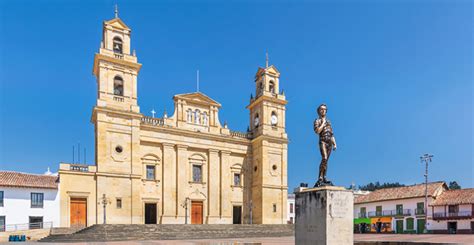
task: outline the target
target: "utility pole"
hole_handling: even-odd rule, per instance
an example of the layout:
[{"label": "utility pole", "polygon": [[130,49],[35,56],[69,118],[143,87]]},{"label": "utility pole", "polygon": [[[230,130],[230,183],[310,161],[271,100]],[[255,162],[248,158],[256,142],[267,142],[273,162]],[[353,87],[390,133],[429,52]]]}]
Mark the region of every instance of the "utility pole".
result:
[{"label": "utility pole", "polygon": [[428,232],[427,228],[428,212],[428,203],[427,205],[428,199],[428,165],[432,160],[433,155],[427,154],[423,154],[425,155],[420,156],[421,163],[425,163],[425,175],[424,173],[425,179],[425,201],[424,205],[425,221],[423,233],[427,233]]}]

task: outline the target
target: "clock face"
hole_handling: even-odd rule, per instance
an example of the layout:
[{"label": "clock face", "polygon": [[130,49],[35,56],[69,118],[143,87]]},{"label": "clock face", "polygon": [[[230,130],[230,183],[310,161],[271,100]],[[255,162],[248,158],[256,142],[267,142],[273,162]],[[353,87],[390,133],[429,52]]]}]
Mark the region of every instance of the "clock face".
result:
[{"label": "clock face", "polygon": [[276,115],[272,115],[271,117],[271,121],[272,125],[276,125],[278,121],[277,116]]},{"label": "clock face", "polygon": [[258,126],[259,124],[259,117],[257,117],[259,116],[255,117],[254,122],[254,126]]}]

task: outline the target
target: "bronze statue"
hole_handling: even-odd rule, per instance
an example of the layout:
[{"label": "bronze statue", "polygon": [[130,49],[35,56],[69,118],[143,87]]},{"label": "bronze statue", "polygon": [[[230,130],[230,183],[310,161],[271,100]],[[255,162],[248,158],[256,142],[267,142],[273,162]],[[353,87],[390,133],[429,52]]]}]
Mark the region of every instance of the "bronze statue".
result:
[{"label": "bronze statue", "polygon": [[327,166],[328,162],[332,149],[336,150],[337,146],[336,142],[331,125],[330,121],[326,118],[327,108],[326,104],[322,104],[317,108],[317,112],[319,116],[314,122],[314,129],[315,133],[319,135],[319,145],[321,156],[322,157],[319,169],[319,177],[314,187],[325,186],[332,186],[332,182],[328,180],[326,176],[327,170]]}]

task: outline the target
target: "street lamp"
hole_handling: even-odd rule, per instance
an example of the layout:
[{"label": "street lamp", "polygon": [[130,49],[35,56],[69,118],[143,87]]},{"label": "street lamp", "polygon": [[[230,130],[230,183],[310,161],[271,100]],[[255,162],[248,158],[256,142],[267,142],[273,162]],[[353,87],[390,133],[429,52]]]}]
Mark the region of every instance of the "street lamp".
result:
[{"label": "street lamp", "polygon": [[425,220],[424,229],[423,233],[427,233],[428,232],[427,228],[428,212],[428,203],[427,205],[428,199],[428,163],[432,161],[432,159],[433,155],[427,154],[425,154],[420,157],[421,163],[425,163],[425,204],[424,202]]},{"label": "street lamp", "polygon": [[103,206],[103,211],[104,215],[103,219],[103,221],[104,219],[103,224],[106,224],[106,206],[111,203],[110,199],[106,197],[106,194],[103,194],[102,198],[101,198],[99,203],[97,204],[102,204]]},{"label": "street lamp", "polygon": [[184,202],[180,205],[184,208],[185,208],[185,224],[188,224],[188,203],[190,199],[189,197],[186,197]]}]

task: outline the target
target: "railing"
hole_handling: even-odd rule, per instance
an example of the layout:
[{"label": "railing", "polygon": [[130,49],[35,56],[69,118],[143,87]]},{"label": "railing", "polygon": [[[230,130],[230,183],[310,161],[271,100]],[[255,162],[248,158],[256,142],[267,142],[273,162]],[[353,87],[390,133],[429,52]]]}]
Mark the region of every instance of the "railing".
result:
[{"label": "railing", "polygon": [[396,215],[399,216],[410,216],[411,214],[411,210],[409,209],[405,209],[401,210],[397,210]]},{"label": "railing", "polygon": [[367,213],[358,213],[358,217],[361,218],[367,218]]},{"label": "railing", "polygon": [[0,225],[0,232],[11,231],[29,230],[34,229],[49,229],[53,227],[53,222],[37,222],[39,223],[34,223],[16,224]]},{"label": "railing", "polygon": [[120,102],[124,102],[124,97],[114,96],[113,99],[115,101]]},{"label": "railing", "polygon": [[474,213],[470,211],[462,211],[458,212],[447,212],[449,213],[442,212],[438,212],[433,214],[433,218],[434,220],[445,219],[461,219],[470,218],[474,217]]},{"label": "railing", "polygon": [[[384,210],[382,211],[374,211],[368,212],[368,217],[373,217],[390,216],[394,216],[398,215],[397,210]],[[410,213],[409,209],[407,209],[407,212]],[[410,215],[408,214],[402,214],[405,215]],[[404,210],[403,210],[404,212],[406,211]]]},{"label": "railing", "polygon": [[75,164],[71,164],[70,166],[70,170],[73,171],[85,172],[89,172],[89,166],[87,165],[81,165]]},{"label": "railing", "polygon": [[415,214],[418,215],[425,215],[425,211],[424,208],[416,208],[415,210]]},{"label": "railing", "polygon": [[164,120],[161,118],[156,118],[145,116],[141,119],[141,121],[142,123],[155,126],[163,126],[164,124]]},{"label": "railing", "polygon": [[230,135],[234,137],[238,137],[247,139],[251,139],[252,138],[252,134],[249,132],[243,133],[245,132],[231,131],[230,130]]},{"label": "railing", "polygon": [[118,59],[123,59],[123,54],[118,53],[114,53],[114,57]]}]

